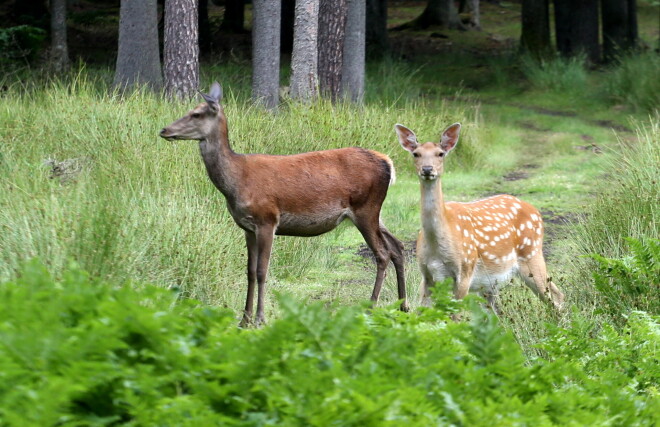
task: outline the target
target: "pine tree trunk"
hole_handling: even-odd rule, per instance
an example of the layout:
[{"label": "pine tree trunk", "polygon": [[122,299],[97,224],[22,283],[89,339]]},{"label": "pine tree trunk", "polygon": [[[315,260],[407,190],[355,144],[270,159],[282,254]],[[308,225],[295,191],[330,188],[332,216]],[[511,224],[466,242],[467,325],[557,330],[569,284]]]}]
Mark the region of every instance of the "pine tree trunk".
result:
[{"label": "pine tree trunk", "polygon": [[548,0],[522,0],[522,31],[520,44],[521,50],[528,53],[537,58],[545,57],[550,54],[551,50],[550,38],[549,13]]},{"label": "pine tree trunk", "polygon": [[347,17],[343,55],[342,80],[342,89],[344,98],[349,99],[353,102],[361,103],[364,95],[365,61],[365,38],[366,16],[366,7],[365,0],[347,0]]},{"label": "pine tree trunk", "polygon": [[390,48],[387,29],[387,0],[366,0],[366,47],[368,56],[372,58],[381,58],[386,55]]},{"label": "pine tree trunk", "polygon": [[164,63],[165,93],[169,98],[178,99],[184,99],[194,97],[199,87],[199,61],[197,0],[165,0],[164,50],[163,59]]},{"label": "pine tree trunk", "polygon": [[430,26],[438,26],[450,29],[465,29],[460,20],[453,0],[428,0],[427,6],[422,13],[413,23],[413,27],[421,28],[424,29]]},{"label": "pine tree trunk", "polygon": [[601,0],[601,12],[603,32],[603,54],[605,61],[610,62],[616,60],[618,56],[635,47],[637,40],[637,29],[636,6],[635,0]]},{"label": "pine tree trunk", "polygon": [[598,0],[583,0],[576,2],[569,0],[554,0],[555,12],[555,22],[557,49],[564,56],[570,57],[582,54],[586,54],[590,62],[595,63],[600,62],[599,30],[598,7]]},{"label": "pine tree trunk", "polygon": [[305,101],[309,101],[317,96],[318,80],[318,31],[319,9],[319,0],[297,0],[295,8],[294,39],[292,57],[290,91],[292,99],[299,99]]},{"label": "pine tree trunk", "polygon": [[114,86],[124,89],[137,85],[148,85],[155,90],[159,90],[162,86],[162,78],[159,51],[157,5],[156,0],[122,0],[120,8],[119,36],[118,49]]},{"label": "pine tree trunk", "polygon": [[279,97],[280,38],[281,2],[272,0],[253,0],[253,23],[252,36],[253,42],[252,63],[253,67],[252,88],[252,96],[255,102],[262,104],[266,109],[273,109],[278,105]]},{"label": "pine tree trunk", "polygon": [[51,41],[50,64],[52,71],[57,72],[62,72],[68,69],[70,65],[68,54],[67,37],[66,8],[66,0],[51,0]]},{"label": "pine tree trunk", "polygon": [[479,0],[468,0],[467,3],[470,10],[470,23],[475,30],[481,30],[480,19],[480,11],[479,6],[480,8]]},{"label": "pine tree trunk", "polygon": [[321,0],[319,11],[319,55],[318,59],[319,71],[319,83],[321,94],[326,97],[328,97],[334,102],[338,100],[340,96],[342,83],[343,52],[347,15],[347,0]]}]

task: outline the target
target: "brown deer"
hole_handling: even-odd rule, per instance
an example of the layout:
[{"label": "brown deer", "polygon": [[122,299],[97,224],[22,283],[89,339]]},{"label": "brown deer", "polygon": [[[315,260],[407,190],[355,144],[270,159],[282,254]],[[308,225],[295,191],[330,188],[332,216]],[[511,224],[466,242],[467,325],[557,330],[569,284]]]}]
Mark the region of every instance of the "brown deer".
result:
[{"label": "brown deer", "polygon": [[227,120],[221,104],[222,90],[217,81],[212,86],[209,94],[201,94],[205,101],[198,105],[184,116],[161,130],[160,136],[169,140],[198,140],[202,157],[210,179],[226,198],[229,211],[237,225],[244,230],[248,252],[247,267],[248,288],[245,309],[241,323],[244,327],[252,322],[253,302],[255,282],[258,288],[256,324],[264,323],[265,284],[274,235],[316,236],[334,229],[345,219],[351,220],[361,233],[376,258],[377,272],[371,300],[375,303],[378,299],[389,261],[394,262],[401,310],[408,311],[405,287],[403,245],[380,222],[380,212],[390,184],[394,181],[395,173],[392,161],[384,154],[360,148],[345,148],[284,156],[257,154],[238,154],[231,149],[228,138]]},{"label": "brown deer", "polygon": [[465,297],[470,290],[480,293],[486,297],[490,306],[497,312],[496,297],[499,286],[509,283],[516,274],[543,300],[552,302],[557,309],[562,307],[564,296],[547,275],[542,247],[543,241],[543,220],[538,210],[531,205],[509,195],[499,195],[468,203],[444,202],[441,181],[445,156],[457,145],[461,125],[457,123],[448,127],[443,133],[439,143],[428,142],[420,144],[411,130],[399,124],[394,126],[401,146],[412,154],[421,186],[421,212],[422,228],[417,239],[417,257],[422,276],[421,292],[422,304],[429,305],[430,289],[434,283],[449,278],[454,279],[454,298],[459,299]]}]

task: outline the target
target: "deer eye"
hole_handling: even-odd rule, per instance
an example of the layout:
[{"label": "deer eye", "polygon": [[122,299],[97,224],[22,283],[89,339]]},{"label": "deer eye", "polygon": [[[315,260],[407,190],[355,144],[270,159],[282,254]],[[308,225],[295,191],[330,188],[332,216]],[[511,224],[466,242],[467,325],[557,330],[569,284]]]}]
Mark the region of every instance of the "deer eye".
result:
[{"label": "deer eye", "polygon": [[436,155],[439,157],[443,157],[445,153],[444,152],[440,152]]},{"label": "deer eye", "polygon": [[420,154],[416,152],[415,152],[413,153],[412,153],[415,158],[416,158],[420,157]]},{"label": "deer eye", "polygon": [[196,119],[201,117],[201,114],[199,113],[194,113],[190,115],[192,116],[191,117]]}]

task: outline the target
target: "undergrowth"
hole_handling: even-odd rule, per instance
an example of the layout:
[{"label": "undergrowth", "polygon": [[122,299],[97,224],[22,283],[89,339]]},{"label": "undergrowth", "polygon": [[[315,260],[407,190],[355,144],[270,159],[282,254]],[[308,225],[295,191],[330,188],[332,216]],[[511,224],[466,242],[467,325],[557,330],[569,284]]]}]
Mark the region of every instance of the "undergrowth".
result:
[{"label": "undergrowth", "polygon": [[605,73],[602,95],[611,103],[621,103],[630,106],[640,112],[652,113],[660,108],[660,81],[657,77],[660,72],[660,55],[656,52],[646,52],[623,57]]},{"label": "undergrowth", "polygon": [[[234,223],[225,206],[224,197],[210,184],[195,141],[172,143],[157,137],[160,129],[192,108],[198,102],[174,103],[140,89],[123,97],[109,89],[106,74],[82,69],[62,79],[9,83],[0,101],[0,261],[0,279],[13,278],[21,262],[39,255],[57,277],[72,258],[91,274],[117,284],[129,280],[150,282],[164,287],[178,286],[185,295],[210,303],[239,308],[244,297],[246,253],[243,232]],[[412,123],[420,133],[434,138],[449,124],[462,121],[465,131],[452,162],[463,170],[498,170],[501,166],[477,155],[482,140],[477,107],[403,98],[388,104],[377,102],[360,107],[319,102],[309,107],[285,100],[277,114],[261,111],[243,97],[243,78],[230,66],[221,80],[225,90],[225,105],[231,144],[238,153],[290,154],[356,145],[391,155],[400,176],[413,166],[397,142],[393,127],[396,122]],[[350,267],[338,265],[333,248],[350,245],[354,255],[362,240],[357,231],[343,234],[332,233],[316,238],[315,245],[301,238],[278,238],[273,257],[269,283],[328,280],[326,271]],[[397,215],[386,206],[383,210],[384,221],[395,234]],[[369,293],[357,287],[350,299]],[[356,274],[363,274],[363,267],[355,265]],[[404,73],[403,69],[394,67],[392,73]],[[347,237],[348,242],[337,241],[337,236]],[[417,114],[422,109],[434,114]],[[371,287],[371,277],[363,286]]]},{"label": "undergrowth", "polygon": [[231,312],[180,298],[175,291],[134,283],[118,287],[93,278],[73,265],[64,272],[61,280],[54,280],[41,263],[34,261],[23,266],[17,280],[0,284],[0,379],[0,422],[7,426],[32,425],[302,425],[325,426],[339,423],[346,426],[443,425],[653,425],[660,413],[658,355],[658,317],[634,311],[623,330],[599,326],[577,316],[569,329],[556,327],[542,345],[548,357],[527,360],[512,335],[501,328],[493,315],[483,312],[478,303],[470,299],[460,304],[471,311],[471,322],[450,322],[446,302],[411,315],[392,308],[375,308],[366,315],[359,306],[327,308],[320,303],[304,304],[280,295],[281,316],[261,330],[239,330]]},{"label": "undergrowth", "polygon": [[534,88],[549,91],[566,91],[583,90],[588,78],[588,74],[585,68],[585,58],[581,56],[570,58],[557,57],[549,59],[537,59],[531,56],[520,56],[520,68],[524,76]]},{"label": "undergrowth", "polygon": [[598,195],[594,202],[588,206],[580,223],[574,228],[571,236],[578,253],[587,254],[593,253],[608,257],[623,257],[628,251],[626,238],[631,237],[636,239],[651,238],[660,239],[660,212],[658,202],[660,198],[660,170],[658,166],[660,162],[660,117],[656,115],[646,124],[638,124],[636,132],[637,138],[634,143],[621,139],[613,149],[616,154],[608,163],[606,174],[597,189]]}]

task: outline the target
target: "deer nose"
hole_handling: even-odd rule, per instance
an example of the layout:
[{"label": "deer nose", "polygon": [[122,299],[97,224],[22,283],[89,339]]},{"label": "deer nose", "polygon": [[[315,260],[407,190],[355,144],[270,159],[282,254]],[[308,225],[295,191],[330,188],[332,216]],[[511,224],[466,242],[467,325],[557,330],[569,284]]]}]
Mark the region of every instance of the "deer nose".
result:
[{"label": "deer nose", "polygon": [[165,128],[161,129],[161,130],[159,134],[160,136],[164,136],[164,135],[166,132],[167,131],[166,128]]},{"label": "deer nose", "polygon": [[431,174],[433,171],[433,167],[431,166],[423,166],[422,169],[422,174],[425,175],[431,175]]}]

